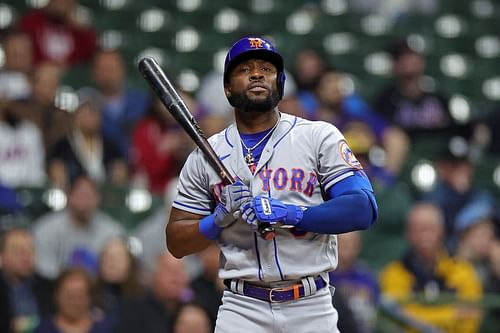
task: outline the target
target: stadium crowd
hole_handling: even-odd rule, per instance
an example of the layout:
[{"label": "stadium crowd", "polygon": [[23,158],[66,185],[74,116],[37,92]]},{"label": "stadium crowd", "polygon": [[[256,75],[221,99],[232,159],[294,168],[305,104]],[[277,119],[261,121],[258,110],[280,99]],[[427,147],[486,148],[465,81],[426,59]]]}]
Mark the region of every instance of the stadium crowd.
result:
[{"label": "stadium crowd", "polygon": [[[128,87],[126,58],[120,50],[99,47],[99,32],[75,19],[76,0],[49,0],[44,7],[24,13],[0,35],[4,58],[0,73],[0,332],[24,333],[113,332],[137,332],[212,333],[223,286],[217,275],[219,252],[215,245],[200,254],[179,261],[166,251],[164,230],[179,171],[194,145],[150,91]],[[463,123],[451,113],[449,96],[445,92],[422,85],[427,59],[404,38],[392,41],[386,50],[392,59],[392,81],[370,100],[348,88],[348,74],[331,63],[319,49],[303,49],[289,60],[287,86],[279,111],[334,124],[341,130],[372,181],[379,199],[380,217],[374,230],[339,235],[339,267],[329,275],[337,291],[332,299],[340,313],[339,329],[350,333],[391,332],[392,327],[382,327],[381,309],[398,309],[406,319],[423,332],[489,332],[500,331],[500,304],[486,308],[483,298],[500,294],[500,221],[497,192],[476,186],[474,179],[480,155],[500,155],[497,112],[491,109],[491,118]],[[222,130],[231,120],[231,110],[222,91],[222,73],[207,73],[195,95],[182,90],[182,96],[208,136]],[[110,188],[143,188],[162,201],[158,208],[132,228],[103,208],[103,197]],[[425,143],[426,156],[436,170],[436,185],[425,191],[417,191],[408,183],[408,164],[415,147]],[[71,112],[62,108],[56,97],[66,70],[85,65],[92,84],[77,90],[78,104]],[[29,215],[19,190],[28,188],[58,189],[65,194],[66,204],[56,210],[46,206]]]}]

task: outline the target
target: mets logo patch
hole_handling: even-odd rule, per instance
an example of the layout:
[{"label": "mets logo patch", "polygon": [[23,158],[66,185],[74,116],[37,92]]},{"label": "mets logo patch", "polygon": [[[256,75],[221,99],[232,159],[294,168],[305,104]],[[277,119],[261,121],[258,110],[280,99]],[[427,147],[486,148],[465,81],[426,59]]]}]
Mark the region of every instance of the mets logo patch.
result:
[{"label": "mets logo patch", "polygon": [[250,47],[253,48],[262,48],[263,46],[263,40],[259,38],[249,38]]},{"label": "mets logo patch", "polygon": [[354,168],[358,169],[362,169],[362,165],[361,164],[357,159],[354,154],[345,141],[340,142],[340,153],[342,157],[346,163]]}]

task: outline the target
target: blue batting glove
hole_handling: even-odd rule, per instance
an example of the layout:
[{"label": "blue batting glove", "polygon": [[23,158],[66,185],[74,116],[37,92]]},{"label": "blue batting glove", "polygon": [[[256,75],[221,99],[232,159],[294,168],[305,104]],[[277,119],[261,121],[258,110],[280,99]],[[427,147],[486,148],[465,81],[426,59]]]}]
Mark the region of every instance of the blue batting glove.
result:
[{"label": "blue batting glove", "polygon": [[271,225],[276,224],[280,224],[294,226],[302,220],[303,216],[303,211],[302,207],[290,204],[285,204],[278,200],[273,198],[261,196],[255,196],[252,202],[253,211],[258,221],[270,223]]},{"label": "blue batting glove", "polygon": [[248,224],[249,224],[253,231],[257,231],[258,229],[258,225],[259,221],[258,221],[253,208],[253,201],[248,201],[248,202],[241,206],[240,209],[240,214],[242,219]]}]

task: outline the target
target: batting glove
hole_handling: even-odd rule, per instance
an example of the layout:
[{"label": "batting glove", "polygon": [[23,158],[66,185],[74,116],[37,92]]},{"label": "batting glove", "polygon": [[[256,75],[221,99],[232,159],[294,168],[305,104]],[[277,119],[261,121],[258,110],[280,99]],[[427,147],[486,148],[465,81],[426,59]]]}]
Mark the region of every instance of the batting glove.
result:
[{"label": "batting glove", "polygon": [[249,187],[239,180],[234,183],[223,187],[220,197],[220,201],[217,205],[214,211],[214,221],[219,227],[224,228],[228,226],[237,220],[239,216],[241,206],[252,199],[251,193]]},{"label": "batting glove", "polygon": [[278,200],[273,198],[260,196],[256,196],[251,203],[246,203],[242,208],[242,216],[245,221],[253,227],[255,228],[258,222],[266,222],[272,225],[280,224],[283,225],[294,226],[302,220],[303,216],[303,208],[295,205],[285,204]]},{"label": "batting glove", "polygon": [[253,200],[250,200],[240,207],[240,214],[242,219],[251,227],[253,231],[258,231],[258,225],[259,221],[258,221],[254,211],[253,204]]}]

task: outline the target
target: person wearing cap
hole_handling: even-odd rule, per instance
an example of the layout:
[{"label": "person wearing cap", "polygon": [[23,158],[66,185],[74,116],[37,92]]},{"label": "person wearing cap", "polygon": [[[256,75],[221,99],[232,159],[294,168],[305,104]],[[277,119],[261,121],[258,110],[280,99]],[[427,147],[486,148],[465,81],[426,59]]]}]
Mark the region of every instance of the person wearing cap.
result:
[{"label": "person wearing cap", "polygon": [[425,83],[424,75],[426,66],[426,60],[423,54],[417,50],[406,40],[396,40],[387,48],[392,60],[393,81],[376,94],[373,105],[374,109],[389,120],[392,124],[401,128],[408,134],[412,143],[431,137],[435,139],[445,135],[449,135],[450,130],[456,126],[448,108],[448,97],[439,91],[430,89]]},{"label": "person wearing cap", "polygon": [[494,207],[490,201],[485,199],[475,201],[470,203],[461,210],[457,216],[455,226],[455,232],[457,236],[457,245],[456,256],[473,264],[479,277],[485,286],[490,275],[489,256],[495,240],[495,227],[494,220],[495,216]]},{"label": "person wearing cap", "polygon": [[231,184],[221,184],[221,175],[214,171],[199,148],[193,151],[188,158],[180,174],[177,194],[174,201],[166,231],[168,250],[179,258],[204,250],[215,240],[221,249],[219,275],[225,286],[216,322],[215,333],[240,332],[302,332],[337,333],[338,314],[332,303],[328,272],[337,267],[337,234],[369,228],[377,219],[378,211],[372,187],[362,167],[339,130],[334,125],[320,121],[312,121],[281,112],[277,107],[284,94],[285,75],[283,58],[269,41],[259,36],[249,36],[239,40],[229,49],[224,66],[224,89],[227,99],[234,109],[235,123],[210,138],[209,142],[235,181]]},{"label": "person wearing cap", "polygon": [[446,245],[449,251],[454,251],[455,243],[455,225],[459,212],[470,203],[492,195],[490,191],[484,187],[476,186],[474,179],[476,168],[473,158],[474,151],[467,137],[461,136],[455,136],[448,141],[444,147],[439,148],[439,153],[434,156],[434,165],[436,169],[437,178],[435,186],[429,191],[422,194],[423,200],[430,201],[438,205],[441,209],[443,213],[445,222],[445,239]]}]

